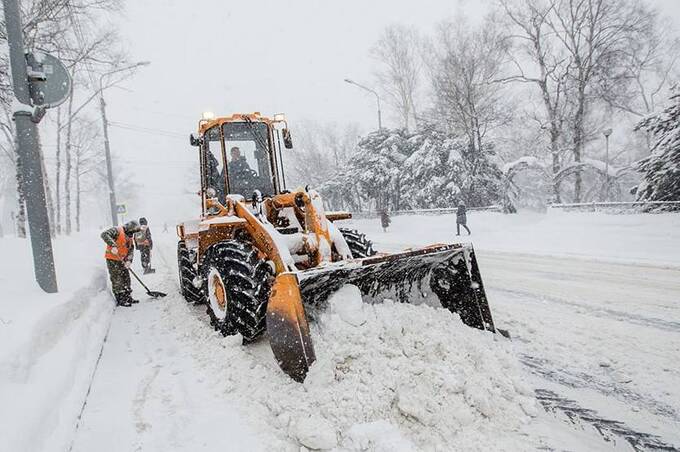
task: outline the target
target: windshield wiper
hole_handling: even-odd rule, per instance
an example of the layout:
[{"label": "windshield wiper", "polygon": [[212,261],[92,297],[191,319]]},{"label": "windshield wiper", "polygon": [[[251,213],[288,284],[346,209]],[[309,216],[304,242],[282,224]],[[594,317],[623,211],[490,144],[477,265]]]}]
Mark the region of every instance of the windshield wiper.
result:
[{"label": "windshield wiper", "polygon": [[248,125],[248,129],[251,134],[255,140],[256,140],[263,150],[267,151],[268,150],[268,146],[267,144],[262,138],[255,130],[252,119],[246,116],[244,116],[245,123]]}]

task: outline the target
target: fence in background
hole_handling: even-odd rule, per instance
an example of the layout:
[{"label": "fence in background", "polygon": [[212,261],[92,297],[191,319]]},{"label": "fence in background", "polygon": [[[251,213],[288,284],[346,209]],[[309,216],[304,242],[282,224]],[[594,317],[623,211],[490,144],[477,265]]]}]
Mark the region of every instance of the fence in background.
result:
[{"label": "fence in background", "polygon": [[[404,210],[390,211],[388,212],[390,216],[410,215],[437,215],[456,214],[457,208],[453,207],[451,208],[418,209],[410,210]],[[494,205],[493,206],[473,207],[467,207],[466,211],[479,211],[502,212],[502,207]],[[353,218],[363,219],[364,218],[377,218],[380,214],[375,211],[367,211],[363,212],[353,212]]]},{"label": "fence in background", "polygon": [[557,209],[565,211],[576,211],[591,212],[596,211],[601,212],[624,213],[639,213],[643,212],[647,213],[675,211],[680,211],[680,201],[648,201],[646,202],[635,201],[631,202],[600,202],[582,203],[560,204],[553,204],[548,207],[551,209]]}]

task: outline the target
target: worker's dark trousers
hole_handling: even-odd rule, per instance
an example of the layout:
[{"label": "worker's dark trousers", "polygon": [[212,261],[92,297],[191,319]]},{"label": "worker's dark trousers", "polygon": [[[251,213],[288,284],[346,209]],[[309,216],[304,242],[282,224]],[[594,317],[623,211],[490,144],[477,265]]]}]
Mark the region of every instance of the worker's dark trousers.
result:
[{"label": "worker's dark trousers", "polygon": [[151,247],[143,246],[139,246],[138,248],[140,252],[141,256],[141,260],[142,266],[145,270],[150,268],[151,256]]},{"label": "worker's dark trousers", "polygon": [[131,284],[129,272],[125,266],[123,261],[119,261],[107,259],[106,261],[112,287],[112,291],[117,302],[122,302],[131,298]]},{"label": "worker's dark trousers", "polygon": [[457,223],[457,235],[460,235],[460,226],[463,226],[468,233],[469,236],[471,234],[470,230],[466,225],[466,224]]}]

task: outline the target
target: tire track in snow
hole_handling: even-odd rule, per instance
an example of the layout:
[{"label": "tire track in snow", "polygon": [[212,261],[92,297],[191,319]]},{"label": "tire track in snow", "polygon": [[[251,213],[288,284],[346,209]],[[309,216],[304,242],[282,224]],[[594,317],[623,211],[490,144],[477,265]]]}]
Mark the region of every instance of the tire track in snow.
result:
[{"label": "tire track in snow", "polygon": [[151,386],[158,375],[162,367],[159,363],[153,366],[151,374],[145,377],[139,384],[137,394],[133,402],[133,411],[137,433],[142,433],[152,426],[152,425],[145,421],[143,414],[143,410],[149,394],[151,390]]},{"label": "tire track in snow", "polygon": [[580,406],[576,401],[563,397],[552,391],[545,389],[536,389],[535,393],[537,398],[546,411],[554,413],[560,412],[566,415],[570,422],[575,425],[584,424],[592,426],[606,441],[611,442],[617,437],[624,439],[635,451],[659,451],[680,452],[680,448],[665,442],[659,436],[633,430],[624,423],[619,421],[605,418],[600,416],[594,411]]},{"label": "tire track in snow", "polygon": [[593,389],[605,396],[613,395],[618,399],[633,406],[638,406],[656,415],[667,418],[680,424],[680,414],[671,406],[655,399],[620,386],[609,384],[600,380],[589,374],[582,372],[571,372],[562,368],[548,359],[522,354],[520,360],[532,373],[555,383],[575,389]]}]

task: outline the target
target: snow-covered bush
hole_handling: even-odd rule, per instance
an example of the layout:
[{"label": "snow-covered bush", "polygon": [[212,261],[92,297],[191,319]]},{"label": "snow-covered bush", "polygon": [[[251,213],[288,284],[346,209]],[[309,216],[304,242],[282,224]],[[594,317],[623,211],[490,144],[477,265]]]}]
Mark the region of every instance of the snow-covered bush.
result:
[{"label": "snow-covered bush", "polygon": [[680,200],[680,87],[675,87],[675,93],[671,97],[671,105],[661,113],[650,117],[641,122],[637,127],[652,133],[656,141],[649,156],[641,160],[637,164],[638,169],[643,173],[643,180],[637,188],[637,196],[639,201],[675,201]]},{"label": "snow-covered bush", "polygon": [[519,208],[526,208],[534,210],[544,211],[552,199],[552,179],[546,165],[537,158],[530,156],[525,156],[503,165],[504,199],[502,204],[505,213],[514,213]]}]

